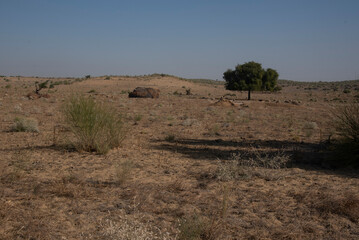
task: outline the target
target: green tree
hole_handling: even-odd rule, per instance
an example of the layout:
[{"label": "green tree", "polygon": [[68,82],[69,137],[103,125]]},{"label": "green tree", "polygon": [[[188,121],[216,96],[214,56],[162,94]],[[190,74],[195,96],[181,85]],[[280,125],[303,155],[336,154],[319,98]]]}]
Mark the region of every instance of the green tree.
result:
[{"label": "green tree", "polygon": [[248,91],[248,101],[251,97],[251,91],[256,91],[260,90],[269,91],[274,91],[276,88],[276,86],[279,75],[276,70],[269,68],[266,70],[263,69],[260,63],[252,61],[241,65],[237,65],[234,70],[228,69],[225,73],[224,71],[223,77],[226,82],[225,87],[229,90],[235,90],[244,91],[242,90]]},{"label": "green tree", "polygon": [[226,89],[231,90],[248,90],[248,100],[250,100],[251,91],[260,90],[262,85],[262,78],[264,74],[264,71],[261,64],[252,61],[241,65],[237,65],[234,71],[230,70],[230,69],[225,72],[223,77],[226,82]]},{"label": "green tree", "polygon": [[262,79],[262,85],[261,89],[267,91],[272,91],[274,90],[276,85],[277,85],[277,81],[279,76],[278,72],[276,70],[269,68],[265,71],[265,72]]}]

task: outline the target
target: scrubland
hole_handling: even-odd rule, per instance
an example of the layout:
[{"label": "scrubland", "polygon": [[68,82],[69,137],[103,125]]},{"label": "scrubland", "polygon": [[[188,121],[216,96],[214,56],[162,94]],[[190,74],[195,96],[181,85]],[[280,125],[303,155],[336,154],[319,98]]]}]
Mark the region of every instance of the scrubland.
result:
[{"label": "scrubland", "polygon": [[[35,81],[42,82],[49,78],[21,77],[0,77],[0,239],[359,239],[359,186],[358,171],[349,167],[338,166],[342,160],[332,149],[333,142],[340,138],[336,131],[335,112],[359,100],[359,81],[307,83],[281,81],[282,91],[273,93],[253,92],[251,101],[246,101],[247,93],[227,91],[221,82],[188,80],[166,75],[156,74],[136,77],[123,76],[88,77],[84,79],[50,79],[53,87],[41,90],[47,96],[30,100],[26,95],[35,89]],[[104,153],[80,151],[74,144],[74,137],[66,123],[63,109],[67,100],[73,95],[80,95],[111,107],[117,111],[123,128],[120,145]],[[140,99],[128,98],[128,92],[139,86],[157,88],[161,91],[159,99]]]}]

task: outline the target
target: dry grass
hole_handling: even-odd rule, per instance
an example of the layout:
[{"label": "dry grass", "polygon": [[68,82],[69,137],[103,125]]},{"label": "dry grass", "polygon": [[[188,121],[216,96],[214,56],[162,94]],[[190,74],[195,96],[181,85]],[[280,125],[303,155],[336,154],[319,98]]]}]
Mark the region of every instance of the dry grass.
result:
[{"label": "dry grass", "polygon": [[125,160],[116,166],[115,173],[115,179],[118,184],[122,184],[126,181],[128,180],[128,179],[131,175],[132,169],[133,171],[134,166],[133,162],[130,160]]},{"label": "dry grass", "polygon": [[334,193],[326,190],[321,190],[317,192],[311,192],[303,194],[296,194],[295,198],[299,201],[310,206],[312,208],[318,211],[321,216],[328,219],[328,215],[332,214],[347,218],[357,224],[359,220],[359,198],[358,194],[351,191],[347,191],[340,195]]},{"label": "dry grass", "polygon": [[102,232],[101,239],[116,240],[146,240],[150,239],[157,240],[169,240],[171,239],[168,233],[162,233],[148,223],[144,223],[138,220],[134,219],[127,218],[123,218],[117,222],[114,222],[108,219],[100,223],[100,228]]},{"label": "dry grass", "polygon": [[344,138],[350,141],[352,141],[358,143],[359,141],[359,103],[353,103],[351,104],[343,106],[345,107],[337,108],[334,114],[336,118],[337,122],[336,125],[338,133]]},{"label": "dry grass", "polygon": [[[112,76],[108,80],[92,77],[85,82],[73,81],[73,85],[59,84],[48,100],[44,98],[29,100],[25,97],[29,90],[22,87],[46,80],[41,78],[9,77],[13,87],[9,89],[1,88],[0,127],[0,239],[176,239],[180,238],[221,239],[357,239],[359,230],[357,207],[358,172],[335,171],[322,167],[321,161],[326,155],[322,135],[330,131],[330,103],[343,107],[352,101],[357,92],[352,86],[350,93],[342,95],[344,86],[337,86],[339,91],[333,91],[331,84],[307,91],[305,85],[283,86],[282,92],[270,94],[258,92],[253,95],[253,101],[246,101],[246,93],[225,91],[221,85],[199,84],[167,76],[146,76],[130,77]],[[63,102],[70,98],[73,92],[87,96],[90,89],[97,89],[91,96],[95,103],[111,104],[116,114],[121,113],[129,124],[126,137],[119,148],[115,147],[105,155],[62,147],[63,142],[79,142],[66,126],[61,110]],[[16,116],[39,119],[40,134],[8,131]],[[162,95],[157,99],[131,99],[120,91],[133,89],[139,86],[152,86],[160,89]],[[234,105],[213,105],[225,94],[232,94],[230,98]],[[14,112],[13,106],[21,106],[21,113]],[[191,89],[192,95],[184,95],[185,89]],[[172,95],[176,91],[182,91],[181,97]],[[176,139],[165,139],[172,134]],[[53,78],[53,82],[66,80]],[[308,134],[303,126],[311,130]],[[35,106],[42,111],[32,110]],[[8,83],[1,81],[3,87]],[[321,90],[325,87],[331,90]]]},{"label": "dry grass", "polygon": [[197,215],[192,215],[192,216],[185,218],[181,219],[179,225],[179,233],[178,240],[213,240],[220,239],[221,233],[221,227],[218,221],[213,220],[209,220],[203,217],[201,217]]},{"label": "dry grass", "polygon": [[236,153],[238,154],[232,154],[231,159],[219,162],[216,174],[217,178],[221,181],[226,181],[242,179],[247,179],[255,176],[263,178],[267,180],[273,180],[282,177],[278,172],[276,175],[274,170],[284,168],[289,164],[290,160],[289,155],[281,151],[271,152],[272,153],[261,152],[257,149],[253,147],[252,151],[248,152],[245,154]]},{"label": "dry grass", "polygon": [[39,132],[37,120],[32,118],[16,117],[14,121],[14,123],[11,127],[11,131],[16,132]]},{"label": "dry grass", "polygon": [[64,105],[63,110],[68,126],[77,139],[75,145],[78,150],[83,151],[94,151],[103,154],[107,153],[112,148],[118,147],[124,136],[123,123],[121,117],[117,114],[116,110],[106,105],[97,103],[93,99],[82,96],[71,96]]}]

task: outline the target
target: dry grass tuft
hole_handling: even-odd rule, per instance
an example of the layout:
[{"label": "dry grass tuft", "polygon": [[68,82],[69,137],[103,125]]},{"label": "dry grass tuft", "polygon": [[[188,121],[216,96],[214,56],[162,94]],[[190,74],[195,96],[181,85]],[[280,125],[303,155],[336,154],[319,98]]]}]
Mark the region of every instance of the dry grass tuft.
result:
[{"label": "dry grass tuft", "polygon": [[38,125],[38,123],[36,119],[30,118],[16,117],[12,126],[11,127],[11,131],[16,132],[39,132]]},{"label": "dry grass tuft", "polygon": [[105,154],[112,148],[118,147],[124,136],[124,131],[122,119],[117,113],[115,109],[107,105],[96,103],[93,99],[82,96],[71,96],[65,103],[63,107],[63,112],[70,130],[74,134],[77,139],[75,145],[78,150],[83,151],[94,151],[101,154]]},{"label": "dry grass tuft", "polygon": [[220,239],[221,231],[220,233],[220,228],[221,226],[219,221],[212,220],[212,221],[209,220],[203,217],[201,217],[197,215],[192,215],[192,216],[185,218],[181,219],[179,224],[179,228],[180,234],[179,232],[178,240],[213,240]]},{"label": "dry grass tuft", "polygon": [[344,138],[353,142],[359,143],[359,103],[352,103],[352,104],[339,108],[338,108],[334,114],[337,120],[336,127],[339,134]]},{"label": "dry grass tuft", "polygon": [[130,160],[126,160],[116,166],[115,173],[116,182],[119,184],[122,184],[130,177],[132,169],[134,168],[134,165],[132,161]]}]

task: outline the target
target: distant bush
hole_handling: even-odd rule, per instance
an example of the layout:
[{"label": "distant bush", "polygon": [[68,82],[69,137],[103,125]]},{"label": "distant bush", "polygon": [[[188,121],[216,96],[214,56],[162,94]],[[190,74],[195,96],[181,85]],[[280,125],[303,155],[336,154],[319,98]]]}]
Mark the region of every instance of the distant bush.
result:
[{"label": "distant bush", "polygon": [[93,99],[82,96],[71,96],[65,103],[63,107],[63,111],[68,127],[75,136],[77,140],[75,147],[81,151],[94,151],[100,154],[105,154],[112,148],[118,147],[124,135],[124,131],[122,119],[117,113],[115,109],[103,104],[96,103]]},{"label": "distant bush", "polygon": [[15,117],[14,123],[11,127],[11,131],[16,132],[39,132],[38,125],[38,123],[36,119],[29,118],[17,117],[16,119]]},{"label": "distant bush", "polygon": [[171,134],[169,136],[168,134],[165,138],[165,141],[169,142],[173,142],[175,140],[175,136]]}]

